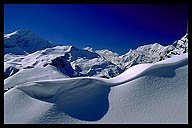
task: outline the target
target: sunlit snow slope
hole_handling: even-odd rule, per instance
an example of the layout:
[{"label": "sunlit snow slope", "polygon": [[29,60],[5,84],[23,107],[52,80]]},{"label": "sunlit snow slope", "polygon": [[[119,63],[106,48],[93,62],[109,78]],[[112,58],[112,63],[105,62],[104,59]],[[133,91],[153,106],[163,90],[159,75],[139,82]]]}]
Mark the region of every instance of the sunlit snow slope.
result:
[{"label": "sunlit snow slope", "polygon": [[165,60],[152,64],[141,64],[133,66],[118,76],[110,79],[91,77],[82,77],[35,81],[17,85],[18,86],[4,93],[4,123],[188,123],[188,55],[186,52],[185,54],[177,55]]}]

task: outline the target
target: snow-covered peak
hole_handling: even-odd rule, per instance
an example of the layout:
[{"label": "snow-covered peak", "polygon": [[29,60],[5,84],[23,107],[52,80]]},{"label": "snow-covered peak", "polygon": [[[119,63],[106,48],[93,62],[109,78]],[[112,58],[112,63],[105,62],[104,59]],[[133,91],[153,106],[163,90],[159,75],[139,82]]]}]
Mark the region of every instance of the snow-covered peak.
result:
[{"label": "snow-covered peak", "polygon": [[111,51],[112,50],[105,49],[103,50],[96,50],[97,53],[102,55],[109,56],[120,56],[116,53]]},{"label": "snow-covered peak", "polygon": [[13,32],[9,34],[5,34],[4,37],[4,54],[10,53],[17,54],[25,54],[32,53],[38,50],[41,50],[46,48],[53,47],[54,45],[52,42],[45,40],[37,35],[33,32],[30,30],[20,30]]},{"label": "snow-covered peak", "polygon": [[37,37],[35,38],[39,37],[40,39],[40,37],[30,30],[18,30],[11,33],[7,34],[4,35],[4,39],[9,38],[18,37],[22,36],[23,37],[29,37],[27,36],[33,37]]},{"label": "snow-covered peak", "polygon": [[173,44],[173,46],[177,48],[178,49],[182,49],[184,53],[187,52],[188,52],[188,33],[185,33],[187,34],[180,39],[181,40],[176,40]]},{"label": "snow-covered peak", "polygon": [[100,55],[94,52],[92,52],[85,50],[77,48],[73,46],[70,47],[70,52],[69,53],[71,56],[71,61],[73,61],[77,59],[82,58],[91,59],[100,57]]},{"label": "snow-covered peak", "polygon": [[137,51],[148,52],[151,51],[149,52],[154,52],[159,51],[163,49],[163,46],[157,43],[153,43],[155,44],[150,44],[138,47],[136,50]]},{"label": "snow-covered peak", "polygon": [[129,68],[134,65],[142,63],[152,63],[160,61],[165,59],[168,58],[172,57],[174,55],[179,55],[188,52],[188,44],[187,33],[186,35],[181,38],[181,39],[176,41],[171,45],[166,46],[162,46],[162,45],[157,43],[141,46],[134,50],[132,49],[130,50],[125,54],[121,56],[120,57],[120,61],[123,66],[124,64],[124,67]]},{"label": "snow-covered peak", "polygon": [[110,61],[118,66],[122,69],[123,69],[123,67],[120,62],[120,58],[118,54],[114,52],[110,51],[112,50],[104,49],[106,50],[96,50],[95,52],[99,54],[101,56]]},{"label": "snow-covered peak", "polygon": [[7,34],[4,34],[4,38],[8,38],[17,34],[17,31]]},{"label": "snow-covered peak", "polygon": [[86,50],[80,49],[73,46],[55,46],[57,47],[47,48],[43,50],[39,50],[33,53],[26,55],[22,55],[6,54],[4,57],[4,68],[7,70],[4,70],[4,74],[5,78],[9,77],[11,76],[11,72],[16,73],[18,70],[36,68],[43,68],[47,66],[48,65],[52,65],[58,68],[61,72],[70,77],[83,76],[104,76],[113,77],[117,75],[123,71],[116,65],[112,63],[95,52],[91,52]]},{"label": "snow-covered peak", "polygon": [[93,48],[89,47],[86,47],[82,49],[92,52],[94,52]]}]

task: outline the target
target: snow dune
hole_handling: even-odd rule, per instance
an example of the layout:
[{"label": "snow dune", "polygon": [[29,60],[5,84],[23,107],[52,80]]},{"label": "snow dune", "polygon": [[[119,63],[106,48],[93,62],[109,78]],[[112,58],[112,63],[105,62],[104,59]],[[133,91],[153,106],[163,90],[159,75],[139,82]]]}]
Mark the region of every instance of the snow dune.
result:
[{"label": "snow dune", "polygon": [[7,89],[18,85],[21,84],[28,82],[40,80],[57,79],[61,79],[66,78],[69,76],[65,75],[59,71],[56,67],[49,65],[47,67],[43,68],[39,68],[25,69],[21,70],[17,73],[13,75],[14,76],[8,78],[4,80],[4,89]]},{"label": "snow dune", "polygon": [[110,79],[99,78],[95,77],[88,77],[70,78],[46,80],[34,81],[20,83],[14,88],[4,94],[4,123],[188,123],[188,107],[188,98],[188,54],[183,54],[152,64],[143,64],[135,65],[118,76]]},{"label": "snow dune", "polygon": [[179,56],[178,55],[176,56],[171,57],[173,58],[169,58],[165,60],[154,63],[144,64],[139,64],[132,67],[127,70],[121,74],[115,77],[110,79],[109,81],[115,85],[117,85],[125,83],[140,77],[145,75],[145,73],[154,69],[160,70],[158,69],[165,67],[170,67],[178,64],[179,65],[174,68],[177,68],[178,66],[182,66],[182,64],[186,64],[188,61],[188,54],[183,54]]}]

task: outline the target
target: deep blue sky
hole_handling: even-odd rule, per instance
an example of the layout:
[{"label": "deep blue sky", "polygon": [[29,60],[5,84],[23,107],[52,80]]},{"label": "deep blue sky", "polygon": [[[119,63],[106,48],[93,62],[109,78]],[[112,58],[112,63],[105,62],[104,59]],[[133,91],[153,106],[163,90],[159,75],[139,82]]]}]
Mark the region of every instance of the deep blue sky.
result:
[{"label": "deep blue sky", "polygon": [[57,44],[72,45],[81,48],[89,46],[95,49],[110,49],[120,54],[126,53],[130,48],[134,49],[142,45],[157,42],[163,45],[171,44],[171,43],[185,35],[187,27],[188,14],[187,13],[187,6],[182,4],[166,4],[168,5],[160,4],[5,4],[4,7],[4,34],[12,32],[16,30],[29,29],[31,30],[40,36]]}]

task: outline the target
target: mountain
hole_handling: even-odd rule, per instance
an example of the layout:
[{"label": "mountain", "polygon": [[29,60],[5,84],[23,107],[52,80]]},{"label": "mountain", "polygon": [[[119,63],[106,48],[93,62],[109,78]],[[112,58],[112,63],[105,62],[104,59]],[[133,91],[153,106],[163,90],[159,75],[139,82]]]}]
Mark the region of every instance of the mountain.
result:
[{"label": "mountain", "polygon": [[152,63],[160,61],[161,56],[159,55],[165,50],[164,46],[161,45],[157,43],[153,43],[155,44],[150,44],[138,47],[137,49],[133,50],[132,49],[128,52],[125,54],[121,56],[120,57],[121,62],[120,60],[120,62],[124,65],[125,68],[128,68],[137,64],[148,63]]},{"label": "mountain", "polygon": [[[54,79],[40,80],[24,82],[21,75],[14,79],[18,83],[14,84],[16,87],[4,93],[4,123],[7,124],[83,124],[103,124],[118,123],[135,124],[142,123],[152,124],[156,123],[161,124],[188,124],[188,53],[180,54],[155,63],[139,64],[131,67],[121,74],[113,78],[107,79],[95,77],[86,77],[66,78]],[[50,74],[48,67],[55,71],[56,74],[60,76],[57,71],[52,66],[46,67],[48,70],[40,70],[40,72],[46,76],[55,76]],[[35,69],[29,69],[35,72],[30,72],[26,71],[30,80],[34,77],[38,78],[37,68]]]},{"label": "mountain", "polygon": [[123,72],[124,71],[117,66],[96,53],[81,49],[71,46],[55,46],[57,47],[49,48],[45,48],[47,49],[37,51],[31,54],[24,55],[20,55],[8,54],[4,55],[4,78],[7,78],[20,70],[24,69],[39,68],[43,68],[47,66],[47,65],[51,65],[54,66],[64,74],[70,77],[87,76],[100,76],[113,77]]},{"label": "mountain", "polygon": [[99,54],[99,55],[104,57],[106,59],[118,66],[122,69],[124,70],[124,66],[121,62],[121,60],[118,54],[119,53],[116,53],[110,50],[106,49],[104,50],[96,50],[95,52]]},{"label": "mountain", "polygon": [[161,58],[163,58],[163,59],[172,57],[174,55],[179,55],[185,53],[189,52],[188,51],[188,33],[185,33],[187,34],[180,39],[181,40],[177,40],[171,45],[169,45],[165,47],[165,52],[161,54]]},{"label": "mountain", "polygon": [[[19,71],[23,69],[38,68],[43,68],[47,66],[47,65],[51,65],[57,68],[61,72],[69,77],[92,76],[97,76],[111,78],[109,77],[114,77],[125,71],[127,69],[137,64],[148,63],[154,63],[171,57],[174,55],[179,55],[188,52],[188,43],[187,34],[179,40],[175,41],[172,45],[164,46],[157,43],[141,46],[136,49],[131,49],[125,54],[120,56],[116,53],[112,51],[107,49],[103,50],[98,50],[94,51],[93,48],[87,47],[83,49],[80,49],[73,46],[57,46],[53,47],[54,45],[50,42],[43,39],[39,37],[30,30],[20,30],[12,33],[4,35],[4,79],[5,79],[13,75]],[[23,55],[17,55],[21,53]],[[10,53],[7,52],[10,51]]]},{"label": "mountain", "polygon": [[125,54],[120,56],[116,53],[109,50],[97,50],[96,52],[102,56],[103,56],[108,60],[117,65],[123,69],[127,69],[137,64],[148,63],[154,63],[171,57],[174,55],[180,55],[180,54],[188,52],[188,34],[187,34],[184,36],[179,40],[175,41],[172,45],[164,46],[161,45],[157,43],[150,44],[138,47],[137,49],[131,49]]},{"label": "mountain", "polygon": [[34,33],[30,30],[20,30],[13,32],[9,34],[5,34],[4,37],[4,54],[10,53],[14,54],[18,54],[19,55],[32,53],[38,50],[40,50],[51,47],[55,46],[52,42],[45,40],[40,37]]}]

